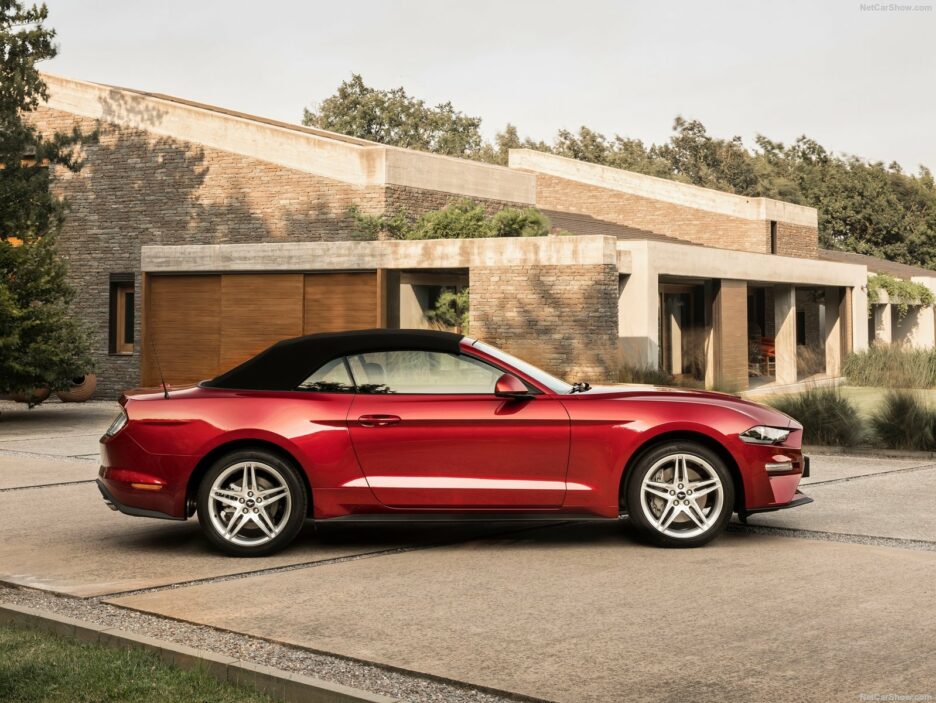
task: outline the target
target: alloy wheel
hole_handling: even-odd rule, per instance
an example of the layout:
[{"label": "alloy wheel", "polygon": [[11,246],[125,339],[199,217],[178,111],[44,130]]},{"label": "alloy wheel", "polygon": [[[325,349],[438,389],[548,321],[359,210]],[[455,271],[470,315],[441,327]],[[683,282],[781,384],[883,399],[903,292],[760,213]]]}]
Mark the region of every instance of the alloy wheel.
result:
[{"label": "alloy wheel", "polygon": [[667,536],[679,539],[686,539],[702,535],[713,527],[720,519],[724,502],[724,487],[721,479],[711,464],[700,456],[688,453],[674,453],[658,459],[645,474],[640,489],[641,507],[646,518],[657,531]]},{"label": "alloy wheel", "polygon": [[280,470],[266,463],[257,461],[244,461],[232,465],[221,472],[212,484],[208,496],[209,517],[212,525],[219,536],[227,542],[246,547],[254,547],[268,543],[281,533],[288,523],[293,508],[290,488]]}]

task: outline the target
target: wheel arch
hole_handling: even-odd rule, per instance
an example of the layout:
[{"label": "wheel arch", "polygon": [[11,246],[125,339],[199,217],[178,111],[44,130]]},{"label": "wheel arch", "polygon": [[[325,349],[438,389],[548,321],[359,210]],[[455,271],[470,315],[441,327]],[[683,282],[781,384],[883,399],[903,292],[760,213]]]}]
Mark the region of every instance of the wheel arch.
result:
[{"label": "wheel arch", "polygon": [[743,509],[745,502],[745,493],[743,477],[737,460],[725,446],[715,438],[705,433],[691,430],[671,430],[657,434],[647,439],[635,449],[626,463],[622,473],[619,488],[619,499],[621,507],[627,510],[626,499],[628,483],[633,475],[633,468],[647,452],[662,444],[673,441],[688,441],[697,443],[713,451],[723,460],[731,475],[735,489],[735,501],[734,510]]},{"label": "wheel arch", "polygon": [[195,514],[195,504],[197,492],[202,479],[213,463],[226,454],[239,450],[250,449],[262,449],[276,455],[293,466],[299,474],[306,492],[308,507],[307,516],[311,516],[313,512],[313,498],[311,486],[308,476],[301,462],[290,452],[274,442],[268,440],[253,438],[238,438],[220,444],[209,451],[200,459],[191,473],[188,480],[186,489],[185,512],[187,518]]}]

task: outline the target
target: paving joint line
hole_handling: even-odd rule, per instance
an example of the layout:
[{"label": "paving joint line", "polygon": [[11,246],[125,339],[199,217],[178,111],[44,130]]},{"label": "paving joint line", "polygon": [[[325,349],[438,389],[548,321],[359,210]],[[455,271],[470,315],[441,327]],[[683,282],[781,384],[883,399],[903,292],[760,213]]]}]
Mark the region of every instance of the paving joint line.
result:
[{"label": "paving joint line", "polygon": [[731,532],[760,534],[778,536],[795,539],[810,539],[818,541],[823,541],[895,548],[917,551],[936,551],[936,542],[921,540],[856,534],[850,533],[841,533],[785,527],[730,523],[727,530]]},{"label": "paving joint line", "polygon": [[936,463],[928,463],[910,467],[906,467],[884,471],[825,480],[826,481],[816,481],[801,484],[802,487],[808,490],[809,487],[834,483],[845,482],[874,477],[890,475],[898,473],[906,473],[936,469]]},{"label": "paving joint line", "polygon": [[43,441],[81,437],[100,436],[105,433],[95,431],[94,432],[78,433],[62,435],[55,435],[51,436],[43,435],[36,436],[16,437],[4,438],[0,439],[0,443],[20,441]]},{"label": "paving joint line", "polygon": [[530,525],[462,538],[445,540],[426,544],[408,545],[343,556],[272,567],[256,569],[248,571],[177,582],[165,585],[92,596],[83,600],[99,603],[114,599],[204,585],[208,585],[306,569],[333,565],[353,561],[451,546],[486,538],[494,538],[569,523],[575,521],[559,521],[541,525]]},{"label": "paving joint line", "polygon": [[[89,454],[66,455],[62,454],[51,454],[47,453],[5,449],[0,446],[0,456],[30,458],[34,459],[38,458],[42,459],[60,461],[70,461],[78,463],[97,463],[99,455]],[[96,458],[88,458],[93,456]]]},{"label": "paving joint line", "polygon": [[20,491],[57,487],[77,485],[91,483],[95,483],[97,479],[83,479],[75,481],[68,481],[28,486],[19,486],[3,488],[0,488],[0,493],[4,493]]}]

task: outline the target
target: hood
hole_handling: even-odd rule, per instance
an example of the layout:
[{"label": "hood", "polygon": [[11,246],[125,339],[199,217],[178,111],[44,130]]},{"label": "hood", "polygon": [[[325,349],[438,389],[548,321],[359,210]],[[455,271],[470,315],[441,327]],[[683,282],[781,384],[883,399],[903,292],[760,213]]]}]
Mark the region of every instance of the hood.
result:
[{"label": "hood", "polygon": [[767,405],[751,401],[729,393],[697,389],[641,385],[622,384],[613,386],[595,386],[577,397],[631,400],[663,400],[716,406],[732,410],[750,417],[753,423],[797,429],[803,428],[795,419]]}]

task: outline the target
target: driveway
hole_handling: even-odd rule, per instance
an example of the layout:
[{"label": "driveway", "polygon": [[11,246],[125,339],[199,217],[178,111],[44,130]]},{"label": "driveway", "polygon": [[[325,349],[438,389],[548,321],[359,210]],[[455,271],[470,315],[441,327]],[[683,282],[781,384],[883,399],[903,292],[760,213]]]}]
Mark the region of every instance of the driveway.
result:
[{"label": "driveway", "polygon": [[[921,461],[813,456],[813,476],[805,489],[817,502],[795,510],[754,516],[703,550],[659,550],[637,543],[628,524],[549,523],[533,526],[439,527],[310,526],[292,548],[269,560],[232,559],[210,551],[194,524],[135,519],[107,511],[92,482],[96,468],[90,437],[98,438],[115,412],[111,404],[86,411],[36,408],[32,418],[12,417],[0,406],[0,505],[7,533],[0,547],[0,582],[51,591],[97,607],[144,613],[271,641],[376,665],[388,673],[402,671],[452,682],[476,701],[497,691],[551,701],[858,700],[860,695],[936,695],[936,527],[931,497],[936,494],[936,464]],[[388,692],[378,676],[366,680],[371,691]],[[406,698],[421,700],[417,687]]]}]

